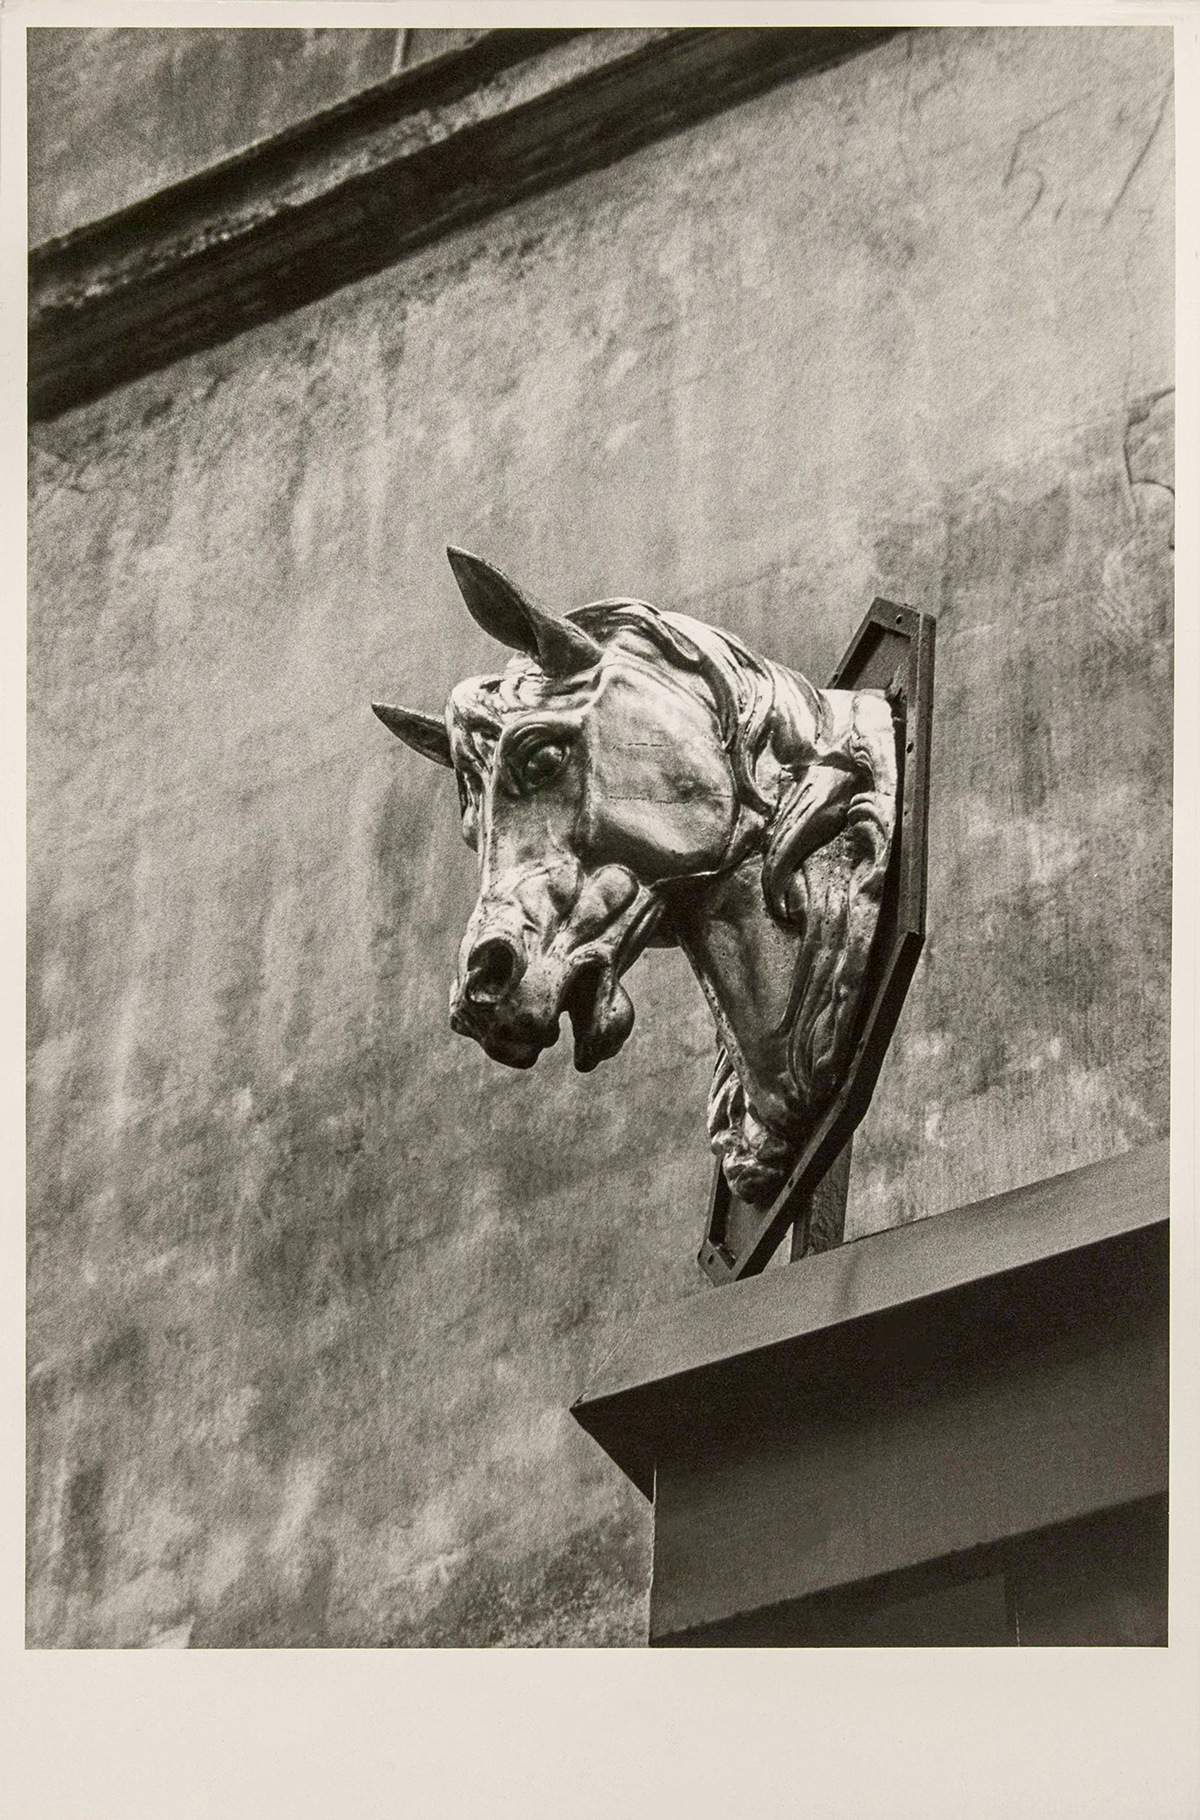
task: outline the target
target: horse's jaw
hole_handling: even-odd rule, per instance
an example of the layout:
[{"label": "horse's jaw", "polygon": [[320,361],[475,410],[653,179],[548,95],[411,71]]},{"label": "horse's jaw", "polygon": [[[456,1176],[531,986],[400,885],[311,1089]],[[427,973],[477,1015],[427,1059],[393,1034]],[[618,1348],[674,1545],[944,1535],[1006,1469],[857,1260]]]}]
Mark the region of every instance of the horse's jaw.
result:
[{"label": "horse's jaw", "polygon": [[642,887],[629,912],[620,919],[620,928],[607,930],[605,940],[599,944],[591,943],[574,953],[562,1003],[571,1022],[574,1041],[574,1066],[585,1074],[620,1051],[632,1030],[635,1018],[633,1003],[619,981],[654,937],[663,919],[664,904],[660,894],[652,888]]},{"label": "horse's jaw", "polygon": [[620,1051],[631,1032],[635,1016],[633,1004],[609,963],[596,962],[575,971],[566,990],[564,1008],[572,1026],[574,1045],[574,1065],[579,1072],[588,1073]]}]

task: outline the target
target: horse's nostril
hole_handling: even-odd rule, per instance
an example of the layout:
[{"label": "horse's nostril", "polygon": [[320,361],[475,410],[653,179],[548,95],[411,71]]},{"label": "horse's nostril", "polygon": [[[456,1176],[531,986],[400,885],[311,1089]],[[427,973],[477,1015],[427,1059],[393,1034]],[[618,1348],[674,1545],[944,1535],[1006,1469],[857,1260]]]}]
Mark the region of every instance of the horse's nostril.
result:
[{"label": "horse's nostril", "polygon": [[523,960],[515,945],[506,937],[492,937],[475,944],[470,953],[464,991],[469,1000],[479,1003],[496,1003],[516,984],[524,970]]}]

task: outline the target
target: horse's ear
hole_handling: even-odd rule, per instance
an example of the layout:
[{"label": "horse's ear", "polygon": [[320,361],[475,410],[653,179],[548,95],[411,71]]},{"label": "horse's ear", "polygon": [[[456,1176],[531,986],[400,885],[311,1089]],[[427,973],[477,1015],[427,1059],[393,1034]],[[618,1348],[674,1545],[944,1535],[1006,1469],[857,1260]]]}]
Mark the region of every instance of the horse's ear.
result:
[{"label": "horse's ear", "polygon": [[413,749],[437,763],[448,768],[453,768],[448,732],[442,720],[419,711],[373,702],[373,710],[386,727]]},{"label": "horse's ear", "polygon": [[595,665],[602,654],[602,647],[578,626],[546,612],[525,596],[520,589],[492,565],[463,550],[448,545],[448,558],[466,605],[479,625],[500,642],[536,658],[548,675],[570,676]]}]

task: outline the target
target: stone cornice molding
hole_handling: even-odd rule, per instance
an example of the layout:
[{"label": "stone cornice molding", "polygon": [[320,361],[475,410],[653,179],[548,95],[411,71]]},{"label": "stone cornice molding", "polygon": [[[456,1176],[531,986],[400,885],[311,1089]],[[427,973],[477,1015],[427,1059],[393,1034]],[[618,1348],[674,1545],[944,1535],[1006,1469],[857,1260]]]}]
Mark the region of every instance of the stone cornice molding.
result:
[{"label": "stone cornice molding", "polygon": [[892,35],[896,28],[665,28],[491,31],[468,47],[420,65],[234,157],[98,221],[34,248],[30,254],[29,399],[31,418],[46,419],[382,269],[420,247],[791,78],[831,65]]}]

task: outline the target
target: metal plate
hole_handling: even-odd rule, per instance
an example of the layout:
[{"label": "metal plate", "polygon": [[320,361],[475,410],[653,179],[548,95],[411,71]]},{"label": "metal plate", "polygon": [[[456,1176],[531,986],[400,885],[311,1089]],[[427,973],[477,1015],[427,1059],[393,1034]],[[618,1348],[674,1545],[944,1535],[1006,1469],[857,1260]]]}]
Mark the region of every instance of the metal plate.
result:
[{"label": "metal plate", "polygon": [[719,1164],[715,1172],[705,1237],[697,1261],[715,1285],[760,1273],[852,1135],[868,1107],[924,941],[927,862],[927,826],[933,686],[935,622],[931,616],[878,597],[864,619],[827,687],[839,689],[882,689],[890,698],[896,727],[899,768],[899,806],[890,867],[879,919],[859,1036],[844,1083],[801,1152],[785,1185],[768,1209],[753,1208],[731,1194]]}]

